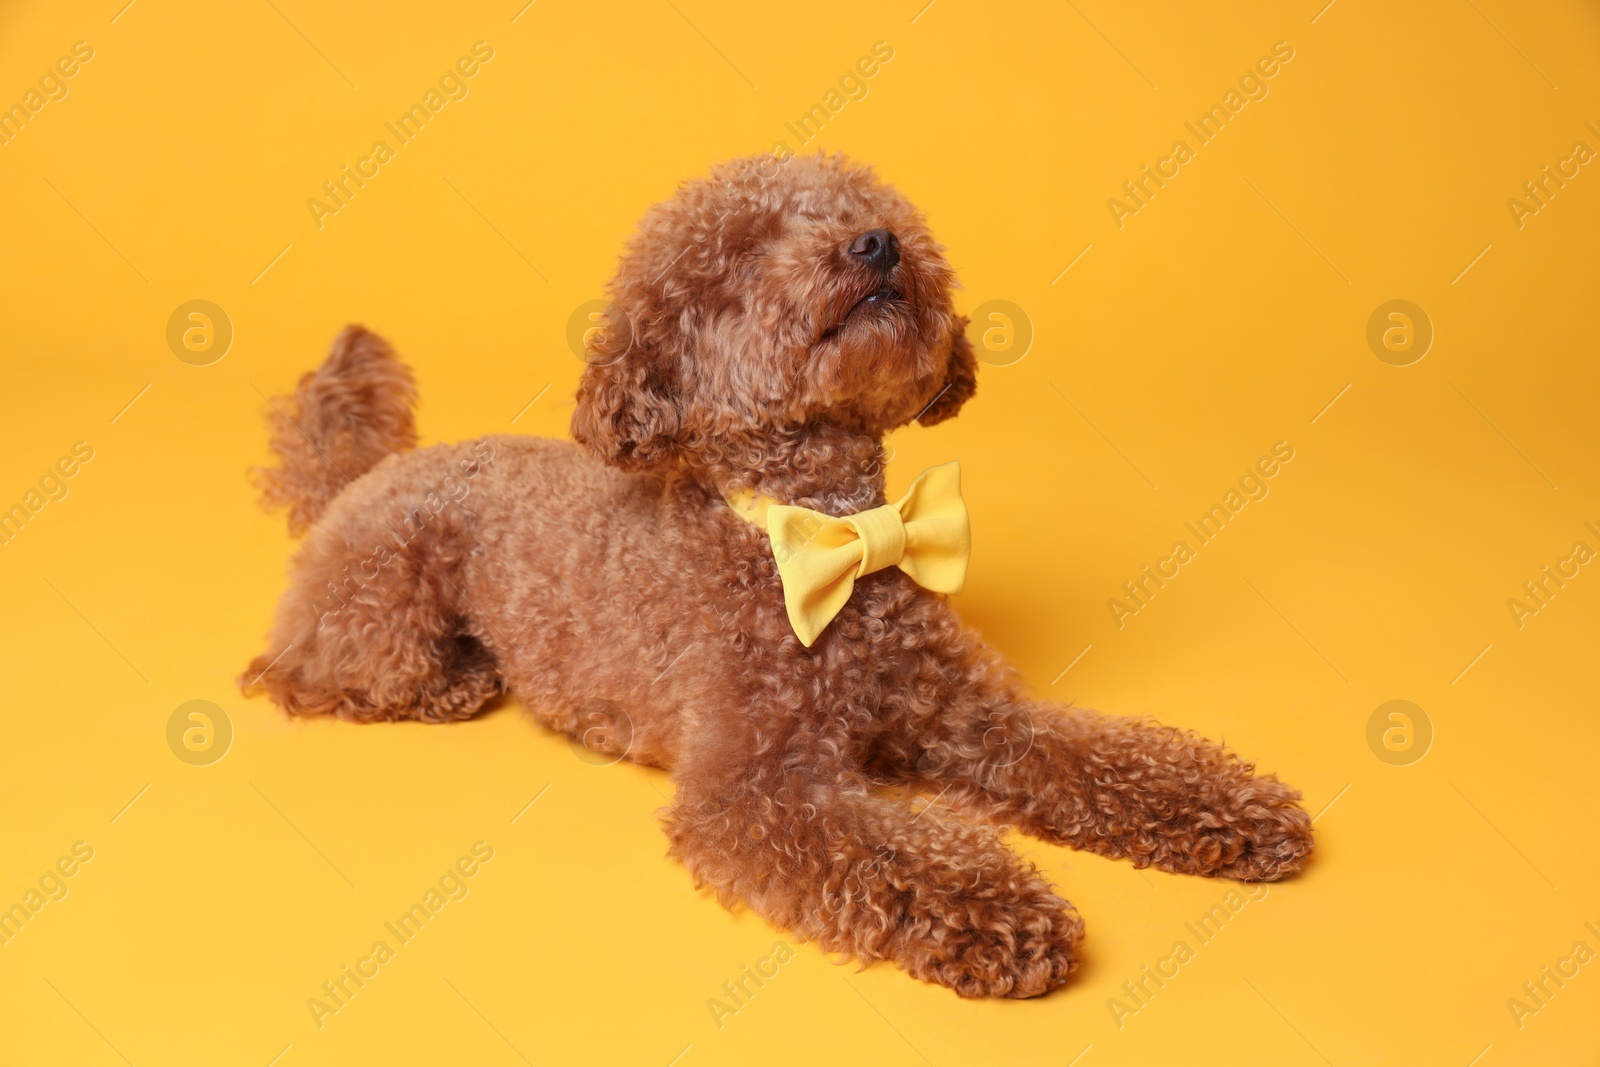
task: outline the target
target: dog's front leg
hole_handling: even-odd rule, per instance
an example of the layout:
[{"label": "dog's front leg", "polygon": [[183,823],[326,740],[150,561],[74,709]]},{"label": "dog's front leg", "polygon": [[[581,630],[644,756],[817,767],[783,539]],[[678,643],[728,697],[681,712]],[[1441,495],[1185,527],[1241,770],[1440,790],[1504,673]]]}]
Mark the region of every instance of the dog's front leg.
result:
[{"label": "dog's front leg", "polygon": [[795,730],[786,738],[746,720],[715,745],[700,746],[673,770],[679,791],[666,819],[673,852],[700,883],[714,887],[725,903],[744,902],[766,918],[829,951],[849,954],[865,962],[888,958],[918,978],[946,985],[964,996],[1034,996],[1061,985],[1074,968],[1082,924],[1072,906],[1054,894],[1036,870],[1003,847],[991,829],[915,815],[903,805],[870,793],[865,781],[828,757],[835,747]]},{"label": "dog's front leg", "polygon": [[1257,881],[1277,880],[1301,870],[1313,848],[1311,824],[1295,790],[1270,775],[1255,776],[1253,765],[1199,736],[1144,720],[1103,716],[1078,709],[1029,701],[996,676],[970,671],[962,678],[978,677],[977,683],[957,686],[938,707],[922,714],[902,713],[880,742],[877,759],[905,776],[949,793],[947,798],[1044,839],[1170,871]]}]

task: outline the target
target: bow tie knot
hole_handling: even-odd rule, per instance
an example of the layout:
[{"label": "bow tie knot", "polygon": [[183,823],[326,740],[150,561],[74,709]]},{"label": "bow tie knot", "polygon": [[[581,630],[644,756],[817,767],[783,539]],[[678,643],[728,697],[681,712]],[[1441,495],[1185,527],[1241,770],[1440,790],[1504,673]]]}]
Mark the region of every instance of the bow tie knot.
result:
[{"label": "bow tie knot", "polygon": [[862,550],[862,557],[856,577],[897,565],[904,558],[907,541],[905,521],[896,505],[889,504],[842,518],[857,534]]},{"label": "bow tie knot", "polygon": [[809,648],[850,597],[856,579],[896,565],[921,586],[940,593],[959,593],[963,587],[970,548],[969,519],[959,488],[959,465],[953,462],[923,471],[899,501],[846,516],[832,516],[806,508],[779,504],[750,492],[728,497],[729,505],[768,533],[783,585],[788,619],[803,644]]}]

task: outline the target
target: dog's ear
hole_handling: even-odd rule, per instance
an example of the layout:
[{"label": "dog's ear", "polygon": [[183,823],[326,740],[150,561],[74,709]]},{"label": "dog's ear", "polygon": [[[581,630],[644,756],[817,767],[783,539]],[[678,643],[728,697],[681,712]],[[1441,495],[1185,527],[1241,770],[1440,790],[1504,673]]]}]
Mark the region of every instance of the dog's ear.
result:
[{"label": "dog's ear", "polygon": [[956,415],[962,405],[976,393],[976,361],[972,346],[965,333],[968,320],[966,316],[954,316],[951,347],[944,385],[941,391],[916,420],[923,426],[932,426]]},{"label": "dog's ear", "polygon": [[636,470],[672,461],[682,419],[669,359],[658,348],[648,345],[624,315],[613,306],[605,330],[592,333],[586,343],[585,358],[588,364],[580,381],[571,427],[573,438],[604,462],[624,470]]}]

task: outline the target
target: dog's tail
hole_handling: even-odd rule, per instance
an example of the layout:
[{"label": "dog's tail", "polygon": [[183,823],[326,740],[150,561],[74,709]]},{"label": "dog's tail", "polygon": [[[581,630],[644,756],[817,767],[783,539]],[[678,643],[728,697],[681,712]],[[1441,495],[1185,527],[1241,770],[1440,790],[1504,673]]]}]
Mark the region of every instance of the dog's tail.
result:
[{"label": "dog's tail", "polygon": [[267,417],[272,427],[270,447],[279,459],[278,466],[252,468],[252,480],[262,492],[262,503],[267,509],[288,508],[288,528],[295,537],[305,533],[342,489],[390,454],[414,447],[417,441],[413,412],[416,392],[412,373],[383,339],[359,325],[350,325],[335,340],[327,358],[319,368],[302,376],[293,395],[276,398]]}]

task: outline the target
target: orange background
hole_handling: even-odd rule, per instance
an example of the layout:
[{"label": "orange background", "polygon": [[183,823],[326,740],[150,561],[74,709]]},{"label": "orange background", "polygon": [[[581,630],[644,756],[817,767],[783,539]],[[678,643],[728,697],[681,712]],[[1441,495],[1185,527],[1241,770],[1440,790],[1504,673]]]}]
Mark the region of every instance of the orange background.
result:
[{"label": "orange background", "polygon": [[[0,552],[0,679],[5,697],[0,907],[19,901],[80,840],[94,854],[0,951],[5,1062],[327,1064],[414,1062],[716,1064],[1545,1064],[1591,1062],[1600,1044],[1600,964],[1584,964],[1536,1013],[1514,1018],[1507,1002],[1583,943],[1600,952],[1594,785],[1599,577],[1586,565],[1520,627],[1506,603],[1581,540],[1600,550],[1593,309],[1600,179],[1587,164],[1521,225],[1507,203],[1600,123],[1600,13],[1588,4],[1338,2],[1151,11],[1114,5],[826,4],[781,12],[728,3],[386,5],[361,12],[290,0],[216,4],[112,1],[0,8],[0,104],[19,101],[78,40],[95,52],[0,151],[5,415],[0,425],[0,508],[19,502],[78,440],[95,454]],[[1309,873],[1248,903],[1133,1015],[1109,1004],[1232,888],[1017,840],[1085,915],[1089,936],[1079,979],[1037,1002],[969,1003],[887,967],[837,967],[808,945],[720,1027],[707,1003],[790,937],[697,893],[665,853],[654,815],[673,788],[663,773],[587,762],[512,706],[454,727],[291,722],[232,683],[263,639],[291,547],[280,518],[259,513],[243,470],[265,459],[264,396],[286,391],[349,320],[389,336],[419,373],[425,441],[507,431],[564,435],[580,365],[564,341],[570,314],[599,293],[637,216],[716,159],[768,149],[879,40],[895,53],[811,143],[871,162],[925,210],[963,279],[962,311],[1009,300],[1032,325],[1031,349],[995,354],[960,420],[896,435],[891,493],[931,463],[960,459],[978,544],[961,610],[1049,697],[1195,727],[1295,782],[1318,819],[1319,853]],[[1279,440],[1295,458],[1120,629],[1107,604]],[[480,39],[495,56],[321,229],[306,205]],[[306,1006],[480,840],[495,850],[454,900],[319,1029]],[[1368,349],[1368,317],[1396,298],[1419,305],[1436,335],[1421,361],[1394,367]],[[168,317],[195,298],[223,308],[235,336],[223,359],[195,367],[167,347]],[[191,699],[220,705],[234,736],[219,762],[191,766],[167,746],[168,719]],[[1395,766],[1367,744],[1374,709],[1397,698],[1415,703],[1434,735],[1423,759]],[[1207,145],[1185,130],[1281,40],[1294,54]],[[1183,138],[1195,156],[1119,228],[1106,203]]]}]

